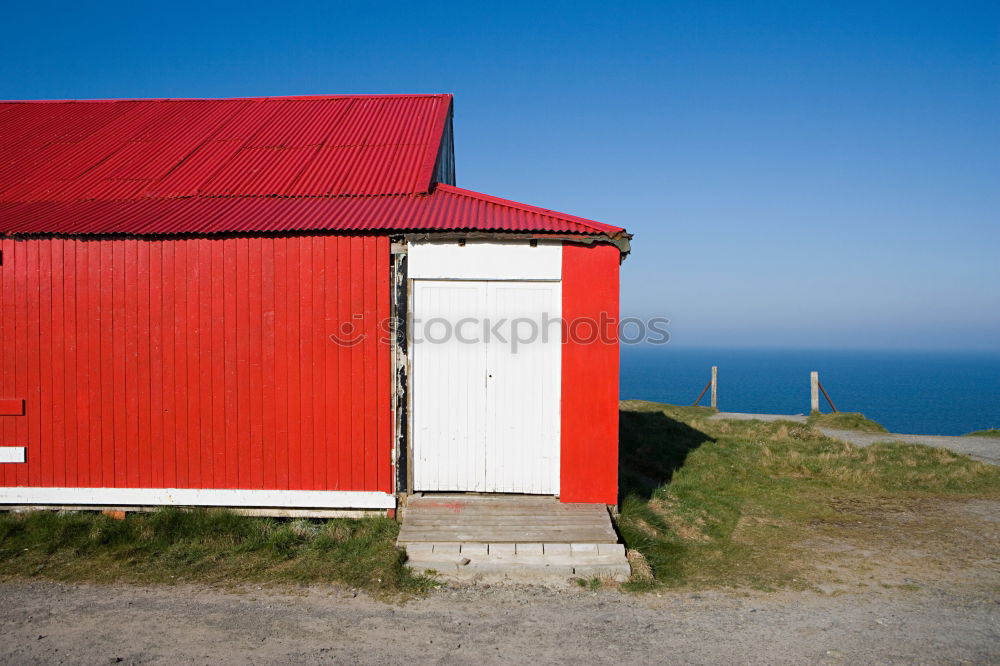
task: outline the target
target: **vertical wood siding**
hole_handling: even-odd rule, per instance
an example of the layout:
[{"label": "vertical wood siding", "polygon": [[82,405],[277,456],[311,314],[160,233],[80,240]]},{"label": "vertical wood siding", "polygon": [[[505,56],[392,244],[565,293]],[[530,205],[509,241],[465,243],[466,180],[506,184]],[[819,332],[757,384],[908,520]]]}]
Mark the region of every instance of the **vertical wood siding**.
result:
[{"label": "vertical wood siding", "polygon": [[[0,446],[25,446],[27,463],[0,465],[0,485],[9,486],[392,491],[389,339],[379,324],[390,316],[389,253],[387,237],[330,235],[252,238],[148,240],[0,239],[0,400],[25,399],[25,415],[0,415]],[[329,337],[350,325],[363,340],[353,347],[336,345]]]},{"label": "vertical wood siding", "polygon": [[[566,502],[599,502],[616,505],[618,490],[618,440],[619,348],[617,334],[619,311],[619,271],[620,253],[616,247],[607,244],[579,245],[565,242],[563,248],[562,315],[568,327],[576,329],[562,349],[561,501]],[[604,321],[604,332],[600,335],[596,327]]]}]

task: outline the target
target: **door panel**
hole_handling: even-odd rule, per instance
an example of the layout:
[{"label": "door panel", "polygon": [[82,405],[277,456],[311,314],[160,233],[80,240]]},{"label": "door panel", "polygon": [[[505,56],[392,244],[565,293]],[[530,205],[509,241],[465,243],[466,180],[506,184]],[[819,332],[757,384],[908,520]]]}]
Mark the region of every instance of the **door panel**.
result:
[{"label": "door panel", "polygon": [[[555,281],[459,281],[413,280],[413,370],[412,377],[414,490],[445,490],[545,494],[559,493],[559,444],[561,373],[561,330],[557,322],[543,332],[546,321],[557,320],[561,311],[561,284]],[[466,320],[461,340],[453,334],[460,321]],[[453,332],[445,340],[446,327]]]},{"label": "door panel", "polygon": [[[485,491],[486,411],[486,356],[484,342],[464,343],[452,335],[444,339],[445,320],[452,326],[464,317],[483,319],[486,315],[486,282],[414,281],[414,300],[413,383],[413,413],[414,489],[421,490]],[[425,325],[437,319],[443,323]],[[477,337],[469,334],[467,340]]]},{"label": "door panel", "polygon": [[507,320],[510,324],[506,343],[493,339],[487,346],[487,434],[486,485],[491,492],[557,494],[559,473],[560,329],[555,324],[542,331],[545,321],[557,317],[560,309],[559,284],[552,282],[490,282],[487,291],[491,321]]}]

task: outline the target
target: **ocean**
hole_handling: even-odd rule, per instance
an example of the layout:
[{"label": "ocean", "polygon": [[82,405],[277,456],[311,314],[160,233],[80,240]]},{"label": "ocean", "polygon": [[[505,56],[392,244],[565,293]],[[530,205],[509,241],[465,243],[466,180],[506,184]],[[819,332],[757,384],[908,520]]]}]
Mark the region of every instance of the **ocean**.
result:
[{"label": "ocean", "polygon": [[[690,406],[710,379],[710,367],[718,366],[718,407],[724,411],[793,414],[809,412],[809,371],[818,371],[822,384],[840,411],[860,412],[898,433],[958,435],[981,429],[1000,426],[1000,353],[974,352],[738,349],[704,349],[621,345],[621,398],[648,400]],[[821,395],[821,411],[831,411]],[[700,404],[709,405],[707,393]]]}]

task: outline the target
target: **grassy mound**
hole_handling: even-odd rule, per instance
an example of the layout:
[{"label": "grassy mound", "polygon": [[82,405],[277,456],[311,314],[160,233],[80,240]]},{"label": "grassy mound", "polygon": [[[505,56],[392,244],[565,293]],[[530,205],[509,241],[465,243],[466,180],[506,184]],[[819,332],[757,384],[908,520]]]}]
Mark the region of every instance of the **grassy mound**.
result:
[{"label": "grassy mound", "polygon": [[893,502],[976,496],[1000,497],[1000,469],[946,450],[906,444],[878,444],[862,449],[823,436],[810,425],[789,422],[709,421],[709,411],[632,401],[622,404],[620,437],[622,502],[619,528],[629,548],[639,550],[653,571],[653,582],[631,582],[633,588],[664,585],[745,586],[765,589],[806,584],[812,554],[801,545],[829,525],[835,526],[867,520],[857,507],[877,507]]},{"label": "grassy mound", "polygon": [[854,412],[826,413],[825,414],[815,413],[808,418],[808,425],[815,427],[823,427],[835,429],[860,431],[864,432],[883,433],[888,431],[880,424],[867,418],[862,414]]},{"label": "grassy mound", "polygon": [[65,581],[152,583],[189,583],[232,584],[251,583],[341,583],[362,588],[381,596],[420,591],[430,583],[402,566],[403,554],[394,547],[398,529],[394,521],[384,518],[316,520],[287,520],[241,516],[224,510],[162,508],[152,513],[131,513],[122,521],[96,513],[61,513],[46,511],[0,515],[0,579],[39,577]]},{"label": "grassy mound", "polygon": [[988,428],[990,429],[979,430],[971,432],[964,436],[987,437],[1000,438],[1000,429],[996,428]]}]

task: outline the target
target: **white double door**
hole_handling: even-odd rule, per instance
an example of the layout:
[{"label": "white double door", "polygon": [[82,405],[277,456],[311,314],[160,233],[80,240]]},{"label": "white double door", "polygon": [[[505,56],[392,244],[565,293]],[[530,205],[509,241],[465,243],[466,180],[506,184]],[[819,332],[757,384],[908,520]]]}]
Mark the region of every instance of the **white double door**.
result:
[{"label": "white double door", "polygon": [[561,312],[561,284],[556,281],[414,280],[412,319],[412,441],[414,490],[549,494],[559,494],[560,399],[561,395],[561,330],[557,322]]}]

